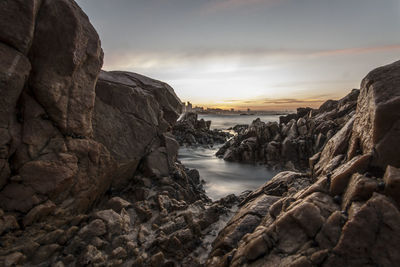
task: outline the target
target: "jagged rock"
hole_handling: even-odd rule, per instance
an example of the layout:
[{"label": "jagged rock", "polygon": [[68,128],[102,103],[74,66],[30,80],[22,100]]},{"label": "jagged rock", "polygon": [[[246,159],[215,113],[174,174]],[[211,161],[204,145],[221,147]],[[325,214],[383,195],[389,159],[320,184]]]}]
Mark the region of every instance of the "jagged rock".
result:
[{"label": "jagged rock", "polygon": [[372,179],[359,174],[353,174],[343,196],[342,205],[343,210],[346,210],[353,201],[363,201],[368,200],[372,196],[375,191],[378,191],[378,182]]},{"label": "jagged rock", "polygon": [[371,264],[382,266],[393,266],[400,262],[400,256],[398,252],[400,241],[400,212],[385,196],[378,194],[374,194],[346,224],[343,228],[341,238],[333,250],[334,253],[328,258],[325,264],[327,266],[358,266]]},{"label": "jagged rock", "polygon": [[85,252],[83,253],[82,254],[79,260],[79,263],[83,266],[90,264],[99,265],[101,265],[100,266],[105,264],[107,260],[107,258],[101,251],[97,250],[94,246],[90,245],[88,245]]},{"label": "jagged rock", "polygon": [[336,135],[329,140],[320,154],[318,164],[315,166],[314,171],[317,175],[324,173],[324,170],[326,173],[326,168],[331,160],[337,156],[341,154],[345,154],[347,150],[348,146],[348,141],[351,135],[354,122],[354,118],[351,118],[342,128]]},{"label": "jagged rock", "polygon": [[50,258],[55,252],[61,249],[60,245],[56,244],[48,244],[50,245],[45,245],[38,248],[33,257],[32,263],[35,264],[39,264],[44,262]]},{"label": "jagged rock", "polygon": [[400,207],[400,169],[392,166],[388,166],[386,170],[385,174],[383,178],[385,183],[385,194],[390,197],[394,199]]},{"label": "jagged rock", "polygon": [[164,254],[161,252],[160,252],[156,254],[151,257],[151,266],[154,267],[162,266],[163,265],[165,260],[164,258]]},{"label": "jagged rock", "polygon": [[124,216],[124,217],[118,214],[114,211],[110,209],[96,212],[93,215],[94,218],[96,218],[100,219],[104,221],[107,227],[107,232],[113,234],[123,233],[124,230],[125,232],[127,228],[127,224],[131,223],[130,222],[129,219],[129,215],[128,217]]},{"label": "jagged rock", "polygon": [[211,145],[223,143],[230,137],[230,134],[219,130],[210,130],[211,121],[204,121],[204,119],[198,120],[198,113],[188,112],[181,116],[176,124],[173,128],[173,133],[180,145],[187,145],[191,146],[200,145]]},{"label": "jagged rock", "polygon": [[[321,151],[332,136],[346,123],[348,131],[342,130],[347,134],[351,133],[352,121],[352,113],[355,109],[355,105],[359,90],[353,90],[349,95],[338,101],[328,101],[322,105],[319,109],[312,112],[310,108],[302,109],[298,109],[298,113],[284,117],[280,117],[280,126],[276,123],[270,122],[266,124],[257,119],[249,126],[247,130],[239,134],[220,148],[216,155],[223,158],[228,161],[233,161],[257,163],[267,164],[266,165],[275,169],[300,170],[306,170],[309,166],[308,159],[313,155]],[[332,155],[347,149],[347,143],[342,141],[346,136],[330,142],[330,148],[324,148],[330,152],[324,153],[324,157],[327,158],[327,154]]]},{"label": "jagged rock", "polygon": [[23,222],[24,226],[27,226],[44,217],[52,212],[56,209],[56,205],[51,201],[48,201],[45,203],[37,206],[31,210],[29,212],[24,218]]},{"label": "jagged rock", "polygon": [[364,155],[355,157],[351,160],[337,168],[334,172],[331,179],[332,179],[330,187],[330,192],[334,195],[339,195],[343,193],[349,182],[352,175],[358,172],[363,173],[367,168],[371,158],[370,154]]},{"label": "jagged rock", "polygon": [[125,249],[121,247],[117,247],[119,248],[116,248],[112,251],[111,256],[114,258],[121,259],[125,259],[127,257],[127,253]]},{"label": "jagged rock", "polygon": [[119,197],[112,197],[107,203],[107,207],[113,209],[115,212],[120,213],[122,209],[126,209],[132,205],[131,203]]},{"label": "jagged rock", "polygon": [[93,237],[96,237],[104,235],[107,231],[106,226],[103,221],[99,219],[95,219],[87,225],[82,228],[79,232],[79,236],[83,239],[89,239]]},{"label": "jagged rock", "polygon": [[143,165],[143,171],[146,176],[151,177],[159,177],[168,176],[169,172],[169,165],[167,152],[165,148],[161,147],[150,153],[150,154],[145,157]]},{"label": "jagged rock", "polygon": [[26,258],[22,253],[18,252],[14,252],[13,254],[7,255],[4,261],[4,266],[7,267],[16,266],[20,265],[24,262]]},{"label": "jagged rock", "polygon": [[[16,217],[12,215],[5,215],[1,214],[0,217],[0,235],[11,230],[19,229],[20,228],[18,223]],[[0,213],[2,213],[1,211]]]},{"label": "jagged rock", "polygon": [[398,111],[400,108],[400,92],[397,87],[400,81],[400,60],[389,65],[375,69],[368,74],[362,81],[360,96],[357,103],[357,109],[348,157],[352,158],[359,149],[364,153],[369,153],[374,151],[374,164],[384,169],[389,165],[396,167],[400,167],[400,161],[398,157],[398,152],[400,148],[400,141],[398,137],[400,130],[400,115]]}]

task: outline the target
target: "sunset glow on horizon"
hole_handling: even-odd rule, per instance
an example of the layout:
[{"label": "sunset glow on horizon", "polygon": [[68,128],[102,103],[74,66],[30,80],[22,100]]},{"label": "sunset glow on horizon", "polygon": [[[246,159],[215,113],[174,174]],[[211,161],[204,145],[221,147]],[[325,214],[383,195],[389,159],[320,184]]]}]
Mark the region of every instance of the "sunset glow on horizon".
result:
[{"label": "sunset glow on horizon", "polygon": [[[122,70],[135,72],[169,83],[183,102],[189,101],[194,105],[213,108],[267,110],[292,110],[301,106],[317,107],[328,99],[339,99],[355,88],[359,88],[361,79],[372,69],[398,60],[400,55],[400,0],[337,0],[333,1],[309,0],[302,1],[288,0],[203,0],[196,1],[178,0],[115,0],[77,0],[79,4],[88,15],[100,35],[105,55],[104,70]],[[374,14],[385,14],[385,16],[374,16]]]}]

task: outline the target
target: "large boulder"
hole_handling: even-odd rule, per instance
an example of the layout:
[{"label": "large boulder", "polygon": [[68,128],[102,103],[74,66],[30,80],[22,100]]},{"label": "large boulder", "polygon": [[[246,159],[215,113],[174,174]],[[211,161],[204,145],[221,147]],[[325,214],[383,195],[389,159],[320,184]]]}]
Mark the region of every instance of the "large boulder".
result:
[{"label": "large boulder", "polygon": [[94,107],[95,93],[94,89],[99,71],[103,61],[103,54],[98,35],[86,16],[75,2],[67,0],[43,0],[36,23],[32,47],[29,54],[33,69],[30,79],[30,87],[37,100],[44,108],[49,117],[54,121],[62,133],[90,136],[92,131],[91,123],[92,113]]},{"label": "large boulder", "polygon": [[55,1],[45,0],[41,1],[1,1],[0,36],[0,87],[1,102],[0,115],[0,206],[7,211],[27,212],[35,206],[50,199],[57,205],[63,203],[63,207],[73,212],[85,210],[105,192],[111,183],[110,173],[114,167],[114,162],[106,148],[101,144],[91,139],[92,127],[91,119],[94,106],[95,92],[94,88],[102,63],[103,56],[98,36],[87,17],[74,1],[60,0]]},{"label": "large boulder", "polygon": [[36,17],[42,0],[5,0],[0,2],[0,42],[5,44],[13,48],[23,54],[26,54],[29,50],[31,46],[34,34]]},{"label": "large boulder", "polygon": [[358,99],[356,116],[351,139],[351,146],[348,152],[350,158],[359,153],[365,153],[374,152],[374,165],[381,167],[384,170],[388,164],[396,167],[400,167],[400,159],[397,154],[400,148],[400,141],[399,137],[400,133],[400,60],[389,65],[375,69],[368,74],[362,81],[360,96]]},{"label": "large boulder", "polygon": [[[167,84],[134,73],[124,72],[108,72],[102,71],[96,86],[96,101],[93,119],[94,138],[106,146],[118,164],[118,168],[114,175],[115,179],[114,184],[120,184],[127,180],[134,173],[143,157],[151,152],[153,146],[166,146],[170,144],[168,137],[163,138],[162,133],[171,128],[175,123],[181,110],[181,103],[179,99]],[[168,166],[162,166],[163,170],[168,173]],[[159,99],[163,99],[160,103]]]}]

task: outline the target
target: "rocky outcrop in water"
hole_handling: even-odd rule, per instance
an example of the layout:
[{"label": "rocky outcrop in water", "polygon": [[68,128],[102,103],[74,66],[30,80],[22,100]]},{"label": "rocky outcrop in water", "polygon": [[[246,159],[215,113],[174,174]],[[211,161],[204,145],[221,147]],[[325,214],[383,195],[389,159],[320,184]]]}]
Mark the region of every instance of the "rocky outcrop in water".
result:
[{"label": "rocky outcrop in water", "polygon": [[213,244],[213,249],[207,262],[206,266],[397,266],[400,262],[400,218],[399,203],[400,157],[393,152],[400,149],[399,127],[400,117],[400,60],[390,65],[379,68],[369,73],[362,83],[355,114],[327,143],[321,152],[310,159],[312,174],[289,172],[283,172],[249,195],[240,205],[240,209],[221,232]]},{"label": "rocky outcrop in water", "polygon": [[217,156],[222,157],[224,160],[249,163],[260,163],[274,169],[304,170],[309,168],[308,159],[323,148],[330,138],[350,120],[354,114],[357,98],[359,94],[359,90],[355,89],[349,94],[339,101],[330,100],[326,102],[318,109],[314,110],[310,108],[299,108],[296,113],[280,117],[280,123],[272,122],[265,123],[257,119],[246,129],[240,127],[240,132],[234,138],[229,141],[217,152]]},{"label": "rocky outcrop in water", "polygon": [[173,128],[173,133],[181,146],[185,145],[190,146],[212,146],[215,144],[221,144],[225,143],[227,139],[231,136],[229,133],[221,131],[216,129],[210,131],[211,121],[206,121],[203,119],[198,120],[198,116],[197,113],[189,112],[182,115]]}]

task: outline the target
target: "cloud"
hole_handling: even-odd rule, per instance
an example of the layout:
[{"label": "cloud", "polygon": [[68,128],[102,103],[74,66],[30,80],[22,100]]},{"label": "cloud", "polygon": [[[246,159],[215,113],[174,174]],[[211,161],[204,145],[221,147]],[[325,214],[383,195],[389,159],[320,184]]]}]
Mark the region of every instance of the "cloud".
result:
[{"label": "cloud", "polygon": [[106,54],[104,67],[109,70],[116,69],[127,69],[138,68],[142,69],[163,68],[167,68],[185,65],[189,63],[212,61],[216,62],[219,61],[233,60],[243,63],[243,60],[250,60],[255,67],[258,63],[264,66],[267,58],[270,64],[275,58],[280,62],[285,59],[291,61],[298,59],[309,57],[321,58],[325,57],[375,53],[394,51],[400,50],[400,44],[386,45],[370,47],[361,47],[326,50],[307,50],[285,49],[254,48],[234,49],[226,49],[222,50],[216,49],[203,49],[180,51],[164,51],[160,52],[148,51],[117,51],[119,50],[110,51]]},{"label": "cloud", "polygon": [[217,12],[226,10],[227,9],[238,8],[246,6],[263,5],[274,5],[282,3],[280,2],[284,2],[287,0],[213,0],[215,1],[211,1],[206,5],[205,10],[209,13]]},{"label": "cloud", "polygon": [[363,54],[377,52],[391,51],[396,50],[400,50],[400,45],[382,45],[384,46],[366,47],[350,48],[331,50],[319,51],[312,54],[313,55],[322,57],[322,56],[343,55],[347,55],[352,54],[350,55],[359,54]]}]

